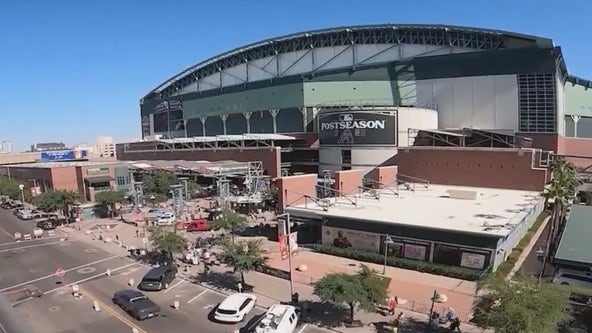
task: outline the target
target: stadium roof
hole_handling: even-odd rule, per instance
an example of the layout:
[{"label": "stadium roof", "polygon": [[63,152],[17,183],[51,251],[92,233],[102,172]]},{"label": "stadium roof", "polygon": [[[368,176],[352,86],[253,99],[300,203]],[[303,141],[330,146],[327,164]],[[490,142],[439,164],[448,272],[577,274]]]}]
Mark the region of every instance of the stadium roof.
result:
[{"label": "stadium roof", "polygon": [[148,93],[142,100],[154,96],[166,97],[202,78],[229,68],[255,60],[279,54],[322,47],[358,44],[392,44],[396,43],[430,45],[455,46],[484,50],[495,49],[522,48],[553,48],[553,43],[551,39],[499,30],[443,25],[411,24],[381,24],[377,25],[348,26],[302,32],[268,39],[240,47],[213,57],[190,67],[169,79]]}]

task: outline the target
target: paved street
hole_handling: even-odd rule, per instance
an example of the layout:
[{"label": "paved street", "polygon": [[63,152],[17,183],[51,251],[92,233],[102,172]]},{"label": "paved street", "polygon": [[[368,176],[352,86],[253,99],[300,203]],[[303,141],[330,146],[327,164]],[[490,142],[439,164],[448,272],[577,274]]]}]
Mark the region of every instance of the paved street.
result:
[{"label": "paved street", "polygon": [[[68,333],[73,332],[102,333],[106,331],[117,332],[131,332],[133,327],[142,333],[164,333],[173,330],[190,332],[198,328],[203,332],[231,332],[246,325],[249,321],[235,325],[225,325],[212,322],[208,317],[216,305],[223,300],[226,295],[184,280],[178,277],[167,291],[147,293],[151,298],[162,307],[163,313],[161,317],[139,322],[131,318],[120,309],[112,304],[111,299],[114,291],[129,288],[128,283],[133,278],[133,288],[150,268],[132,260],[119,253],[107,252],[99,242],[85,241],[78,239],[60,240],[61,234],[53,238],[16,242],[9,237],[15,232],[30,233],[34,223],[21,221],[8,211],[0,210],[0,224],[2,228],[0,242],[0,291],[14,304],[15,308],[38,332],[49,333]],[[319,333],[324,330],[313,326],[303,325],[295,333]],[[82,299],[76,299],[72,294],[72,284],[78,284],[82,293]],[[259,307],[251,313],[249,320],[264,312],[264,308]],[[66,273],[62,279],[53,275],[57,268],[62,268]],[[44,294],[40,297],[28,297],[33,289]],[[173,309],[172,305],[176,299],[181,305],[179,310]],[[95,311],[93,304],[94,300],[100,305],[100,311]],[[107,277],[106,270],[113,272]]]}]

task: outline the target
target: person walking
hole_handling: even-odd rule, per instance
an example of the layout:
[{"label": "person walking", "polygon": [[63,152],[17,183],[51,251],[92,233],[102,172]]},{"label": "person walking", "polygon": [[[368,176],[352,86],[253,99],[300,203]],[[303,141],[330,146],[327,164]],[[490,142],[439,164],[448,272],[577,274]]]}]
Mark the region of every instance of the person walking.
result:
[{"label": "person walking", "polygon": [[460,319],[457,317],[452,320],[450,325],[449,332],[452,333],[457,332],[462,333],[460,329]]},{"label": "person walking", "polygon": [[396,308],[398,304],[398,299],[395,295],[395,297],[391,297],[388,302],[388,306],[389,312],[390,315],[394,315],[395,313]]}]

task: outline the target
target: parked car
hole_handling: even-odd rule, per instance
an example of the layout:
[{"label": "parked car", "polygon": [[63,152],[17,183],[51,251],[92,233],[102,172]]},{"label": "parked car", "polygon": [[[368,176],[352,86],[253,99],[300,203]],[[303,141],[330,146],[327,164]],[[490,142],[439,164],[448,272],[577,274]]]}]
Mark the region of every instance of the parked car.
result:
[{"label": "parked car", "polygon": [[168,213],[166,213],[162,215],[156,220],[156,225],[161,226],[169,226],[175,224],[176,220],[176,216],[174,214]]},{"label": "parked car", "polygon": [[141,292],[134,290],[122,290],[115,293],[113,297],[113,303],[121,307],[124,311],[137,320],[142,320],[154,317],[159,316],[161,311],[160,307]]},{"label": "parked car", "polygon": [[147,291],[159,291],[168,288],[171,282],[175,279],[177,272],[177,267],[174,265],[166,265],[154,268],[147,272],[141,281],[138,287],[139,289]]},{"label": "parked car", "polygon": [[568,286],[576,286],[586,288],[592,288],[592,272],[560,268],[555,275],[552,282],[558,284]]},{"label": "parked car", "polygon": [[276,304],[277,305],[272,305],[262,317],[255,329],[255,333],[293,333],[298,324],[299,315],[296,307],[290,305]]},{"label": "parked car", "polygon": [[230,295],[219,304],[214,313],[214,318],[216,321],[230,323],[235,323],[243,321],[251,310],[256,306],[257,298],[254,294],[244,293],[237,293]]},{"label": "parked car", "polygon": [[47,230],[53,230],[57,228],[58,226],[63,225],[64,221],[57,219],[45,219],[47,220],[43,220],[36,223],[36,227],[40,229]]}]

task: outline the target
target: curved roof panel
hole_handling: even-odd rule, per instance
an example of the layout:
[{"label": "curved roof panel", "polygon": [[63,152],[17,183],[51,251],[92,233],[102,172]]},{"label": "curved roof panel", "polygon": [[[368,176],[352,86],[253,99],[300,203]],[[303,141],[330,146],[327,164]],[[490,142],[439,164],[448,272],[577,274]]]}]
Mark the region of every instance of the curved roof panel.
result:
[{"label": "curved roof panel", "polygon": [[247,62],[275,55],[317,48],[358,44],[410,44],[452,46],[482,50],[514,48],[548,48],[554,46],[550,39],[504,31],[457,26],[437,25],[397,24],[383,24],[381,25],[372,25],[340,27],[302,32],[269,39],[243,46],[215,56],[190,67],[169,79],[148,93],[144,98],[155,96],[167,97],[201,78]]}]

